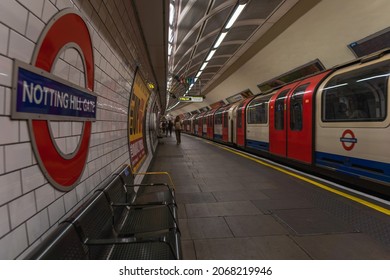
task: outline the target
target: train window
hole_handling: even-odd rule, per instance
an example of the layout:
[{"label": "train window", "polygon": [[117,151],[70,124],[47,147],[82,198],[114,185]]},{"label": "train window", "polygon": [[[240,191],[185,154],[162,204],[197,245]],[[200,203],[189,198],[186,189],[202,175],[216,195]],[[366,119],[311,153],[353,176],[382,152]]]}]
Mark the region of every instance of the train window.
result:
[{"label": "train window", "polygon": [[296,131],[301,131],[303,126],[303,97],[306,90],[309,84],[304,84],[306,85],[299,86],[294,92],[291,97],[290,102],[290,129]]},{"label": "train window", "polygon": [[263,99],[257,99],[253,101],[248,105],[247,114],[248,123],[251,124],[266,124],[268,120],[267,118],[268,114],[268,102]]},{"label": "train window", "polygon": [[290,89],[286,89],[277,96],[279,97],[276,98],[274,110],[275,115],[274,116],[274,126],[276,130],[284,130],[284,114],[285,98]]},{"label": "train window", "polygon": [[214,119],[214,123],[217,125],[222,124],[222,116],[221,112],[217,112],[215,115]]},{"label": "train window", "polygon": [[353,122],[376,121],[383,121],[387,115],[387,102],[388,78],[390,74],[390,61],[385,61],[380,63],[372,65],[334,76],[323,88],[322,103],[322,119],[326,122]]}]

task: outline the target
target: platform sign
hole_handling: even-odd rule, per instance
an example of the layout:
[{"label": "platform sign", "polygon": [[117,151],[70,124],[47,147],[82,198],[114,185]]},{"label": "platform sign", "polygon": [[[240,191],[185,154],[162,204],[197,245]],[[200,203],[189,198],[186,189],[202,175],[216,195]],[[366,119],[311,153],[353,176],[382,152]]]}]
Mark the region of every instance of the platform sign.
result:
[{"label": "platform sign", "polygon": [[[42,32],[34,51],[32,60],[30,65],[16,60],[14,61],[12,107],[11,118],[27,120],[32,145],[35,156],[40,168],[48,181],[56,188],[61,191],[69,191],[76,187],[83,173],[87,161],[92,128],[92,122],[96,120],[97,96],[93,94],[94,86],[94,69],[93,46],[88,26],[81,15],[71,7],[60,11],[50,20]],[[76,49],[82,59],[84,68],[85,88],[80,87],[51,74],[60,54],[68,48]],[[82,121],[83,125],[79,141],[74,152],[69,154],[64,154],[58,147],[52,133],[50,124],[51,120],[72,121]]]},{"label": "platform sign", "polygon": [[12,118],[17,119],[30,119],[34,118],[38,119],[57,120],[75,120],[79,121],[88,120],[96,120],[96,105],[97,99],[96,95],[84,88],[79,87],[64,80],[52,74],[32,66],[15,60],[14,71],[15,83],[13,87],[14,92],[13,95]]},{"label": "platform sign", "polygon": [[203,96],[181,96],[183,97],[179,97],[179,101],[182,102],[203,102],[204,98]]}]

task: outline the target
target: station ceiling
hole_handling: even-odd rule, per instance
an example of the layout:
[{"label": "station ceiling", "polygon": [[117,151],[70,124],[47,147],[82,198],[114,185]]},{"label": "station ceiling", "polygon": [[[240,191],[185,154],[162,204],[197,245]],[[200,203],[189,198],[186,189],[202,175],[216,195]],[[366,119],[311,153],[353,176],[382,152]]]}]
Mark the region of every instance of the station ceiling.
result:
[{"label": "station ceiling", "polygon": [[[137,12],[147,48],[147,58],[150,62],[163,110],[171,108],[177,103],[180,96],[186,95],[207,95],[223,74],[235,62],[276,23],[300,0],[162,0],[133,0]],[[199,71],[215,46],[220,34],[227,31],[226,36],[199,76]],[[243,10],[233,25],[229,29],[225,28],[237,6],[246,4]],[[175,19],[171,25],[169,18],[172,14],[171,4],[174,8]],[[198,79],[190,89],[190,84],[198,74]],[[174,32],[168,39],[170,26]],[[181,103],[175,108],[181,108],[187,103]]]}]

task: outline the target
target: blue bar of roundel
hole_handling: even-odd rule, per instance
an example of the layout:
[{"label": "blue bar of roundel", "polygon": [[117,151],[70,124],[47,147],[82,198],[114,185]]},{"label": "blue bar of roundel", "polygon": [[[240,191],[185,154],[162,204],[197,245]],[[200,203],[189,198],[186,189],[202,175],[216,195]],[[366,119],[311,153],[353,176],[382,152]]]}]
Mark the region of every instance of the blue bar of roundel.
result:
[{"label": "blue bar of roundel", "polygon": [[[20,113],[25,113],[45,115],[66,116],[80,118],[96,119],[96,115],[97,97],[52,79],[40,75],[19,67],[18,72],[17,97],[16,111]],[[41,104],[30,103],[28,97],[24,103],[23,100],[23,81],[27,82],[30,88],[31,82],[35,85],[40,85],[42,88],[45,87],[61,92],[63,92],[87,102],[92,102],[95,106],[93,112],[89,111],[79,110],[69,108],[65,108],[50,106],[50,95],[48,95],[48,101],[46,106],[42,100]],[[85,107],[81,103],[81,108]]]}]

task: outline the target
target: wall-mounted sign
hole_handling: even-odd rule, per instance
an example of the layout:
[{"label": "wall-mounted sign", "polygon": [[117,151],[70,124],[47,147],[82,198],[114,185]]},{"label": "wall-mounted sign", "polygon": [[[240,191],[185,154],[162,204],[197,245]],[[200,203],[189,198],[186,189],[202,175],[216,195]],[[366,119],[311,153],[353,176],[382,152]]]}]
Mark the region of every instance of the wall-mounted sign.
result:
[{"label": "wall-mounted sign", "polygon": [[182,102],[203,102],[204,97],[202,96],[181,96],[183,97],[179,97],[179,101]]},{"label": "wall-mounted sign", "polygon": [[145,125],[146,107],[151,94],[143,79],[137,70],[135,77],[133,85],[132,92],[129,105],[128,127],[129,131],[129,148],[132,167],[134,171],[138,171],[146,157],[147,153],[147,147],[145,141]]},{"label": "wall-mounted sign", "polygon": [[97,98],[92,92],[72,84],[52,74],[32,66],[15,60],[14,71],[13,99],[12,114],[12,118],[17,119],[29,119],[33,118],[37,119],[58,120],[96,120],[96,106]]},{"label": "wall-mounted sign", "polygon": [[[76,187],[83,173],[87,161],[92,128],[92,123],[96,118],[96,97],[93,93],[94,83],[94,65],[92,41],[88,27],[81,15],[75,9],[69,8],[60,11],[50,20],[42,32],[34,51],[31,65],[15,61],[14,67],[12,103],[12,118],[19,119],[27,119],[31,141],[36,159],[44,175],[53,186],[62,191],[69,191]],[[75,49],[81,57],[84,65],[85,89],[79,87],[50,74],[60,54],[68,48]],[[83,124],[79,142],[74,152],[70,154],[64,154],[58,147],[52,133],[50,124],[50,120],[61,120],[65,121],[82,120]]]}]

